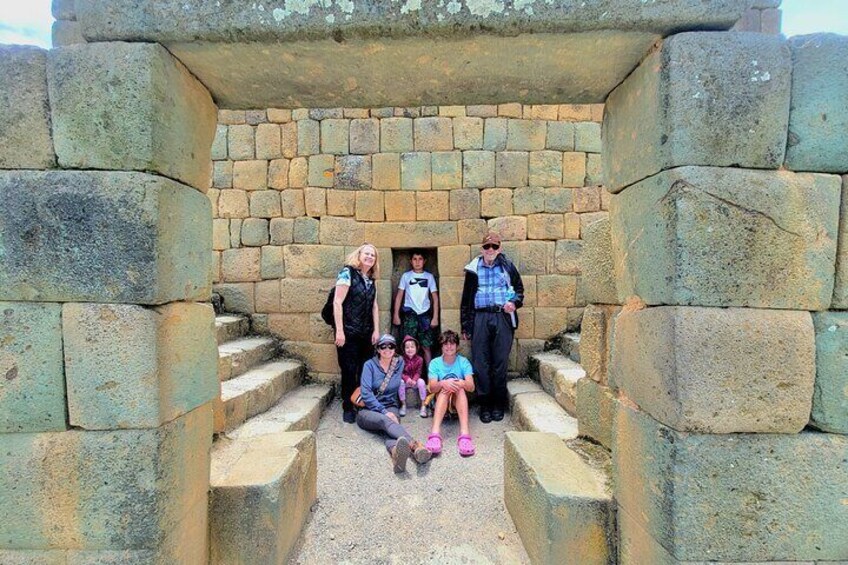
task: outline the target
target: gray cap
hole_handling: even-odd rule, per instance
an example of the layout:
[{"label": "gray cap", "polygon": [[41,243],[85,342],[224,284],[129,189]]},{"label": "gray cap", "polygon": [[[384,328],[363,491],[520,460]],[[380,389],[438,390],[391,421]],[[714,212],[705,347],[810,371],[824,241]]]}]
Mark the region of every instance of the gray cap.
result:
[{"label": "gray cap", "polygon": [[375,345],[379,346],[385,344],[391,344],[396,346],[397,344],[396,339],[390,334],[382,334]]}]

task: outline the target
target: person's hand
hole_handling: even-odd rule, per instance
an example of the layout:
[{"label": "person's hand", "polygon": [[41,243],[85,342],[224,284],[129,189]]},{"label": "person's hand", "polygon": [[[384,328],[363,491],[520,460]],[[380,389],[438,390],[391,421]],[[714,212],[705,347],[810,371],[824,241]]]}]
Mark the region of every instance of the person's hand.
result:
[{"label": "person's hand", "polygon": [[392,412],[387,412],[386,414],[387,418],[394,422],[399,424],[400,423],[398,417]]},{"label": "person's hand", "polygon": [[439,325],[439,316],[434,314],[431,321],[431,326],[436,327],[440,326]]},{"label": "person's hand", "polygon": [[516,307],[514,303],[510,301],[509,301],[505,303],[503,307],[503,311],[509,314],[510,314],[516,311]]},{"label": "person's hand", "polygon": [[399,326],[401,325],[401,321],[399,315],[394,315],[396,316],[393,316],[392,322],[394,325]]},{"label": "person's hand", "polygon": [[379,330],[375,328],[373,332],[372,331],[371,341],[372,345],[375,345],[379,339],[380,335]]},{"label": "person's hand", "polygon": [[462,339],[465,340],[469,340],[471,339],[471,335],[465,332],[462,332]]},{"label": "person's hand", "polygon": [[342,347],[345,345],[346,339],[343,329],[340,328],[336,330],[335,340],[334,342],[337,347]]},{"label": "person's hand", "polygon": [[453,393],[457,392],[457,387],[456,389],[457,384],[456,381],[452,380],[447,380],[449,381],[443,381],[442,386],[443,390],[444,390],[449,393]]}]

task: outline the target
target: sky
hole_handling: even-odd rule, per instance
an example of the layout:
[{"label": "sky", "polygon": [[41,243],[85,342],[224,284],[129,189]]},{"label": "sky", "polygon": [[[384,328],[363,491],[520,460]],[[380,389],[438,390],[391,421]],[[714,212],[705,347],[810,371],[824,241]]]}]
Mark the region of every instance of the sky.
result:
[{"label": "sky", "polygon": [[[49,48],[51,44],[51,26],[53,20],[50,7],[52,0],[0,0],[0,44],[12,43],[36,45]],[[848,35],[848,0],[783,0],[781,7],[783,11],[783,32],[787,37],[817,32],[826,31]]]}]

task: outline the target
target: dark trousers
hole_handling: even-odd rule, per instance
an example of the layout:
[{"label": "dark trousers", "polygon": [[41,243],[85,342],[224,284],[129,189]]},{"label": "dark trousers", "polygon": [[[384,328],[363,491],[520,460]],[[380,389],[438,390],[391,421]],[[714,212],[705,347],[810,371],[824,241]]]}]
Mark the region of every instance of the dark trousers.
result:
[{"label": "dark trousers", "polygon": [[514,332],[508,315],[501,312],[483,312],[477,311],[475,315],[473,331],[471,342],[472,350],[472,360],[480,406],[490,408],[495,407],[506,408],[508,399],[506,383],[508,363],[513,340]]},{"label": "dark trousers", "polygon": [[365,337],[350,335],[346,335],[345,344],[341,347],[337,347],[337,356],[341,374],[341,390],[343,410],[350,411],[355,408],[350,399],[356,387],[360,386],[361,373],[365,362],[373,355],[373,347],[370,336]]}]

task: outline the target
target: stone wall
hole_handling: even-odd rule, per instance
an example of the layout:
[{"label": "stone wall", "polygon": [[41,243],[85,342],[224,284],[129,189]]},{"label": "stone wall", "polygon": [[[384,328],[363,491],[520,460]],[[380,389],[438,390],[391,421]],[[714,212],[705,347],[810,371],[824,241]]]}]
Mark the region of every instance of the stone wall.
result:
[{"label": "stone wall", "polygon": [[513,371],[522,368],[518,360],[559,331],[577,326],[583,309],[579,291],[581,234],[588,224],[607,216],[608,193],[600,188],[600,123],[603,105],[505,105],[359,109],[355,108],[238,111],[220,110],[217,134],[212,150],[214,173],[209,195],[214,215],[215,289],[225,298],[225,310],[253,314],[254,325],[287,340],[290,350],[305,357],[314,373],[337,373],[332,336],[318,314],[347,252],[365,240],[379,246],[383,275],[377,290],[384,328],[388,330],[391,293],[392,250],[421,247],[437,249],[443,327],[458,330],[462,272],[487,229],[499,230],[505,240],[504,251],[515,261],[523,275],[527,298],[521,316]]},{"label": "stone wall", "polygon": [[757,32],[775,35],[781,34],[782,12],[779,8],[782,0],[754,0],[750,8],[745,12],[743,16],[732,29],[734,31]]}]

